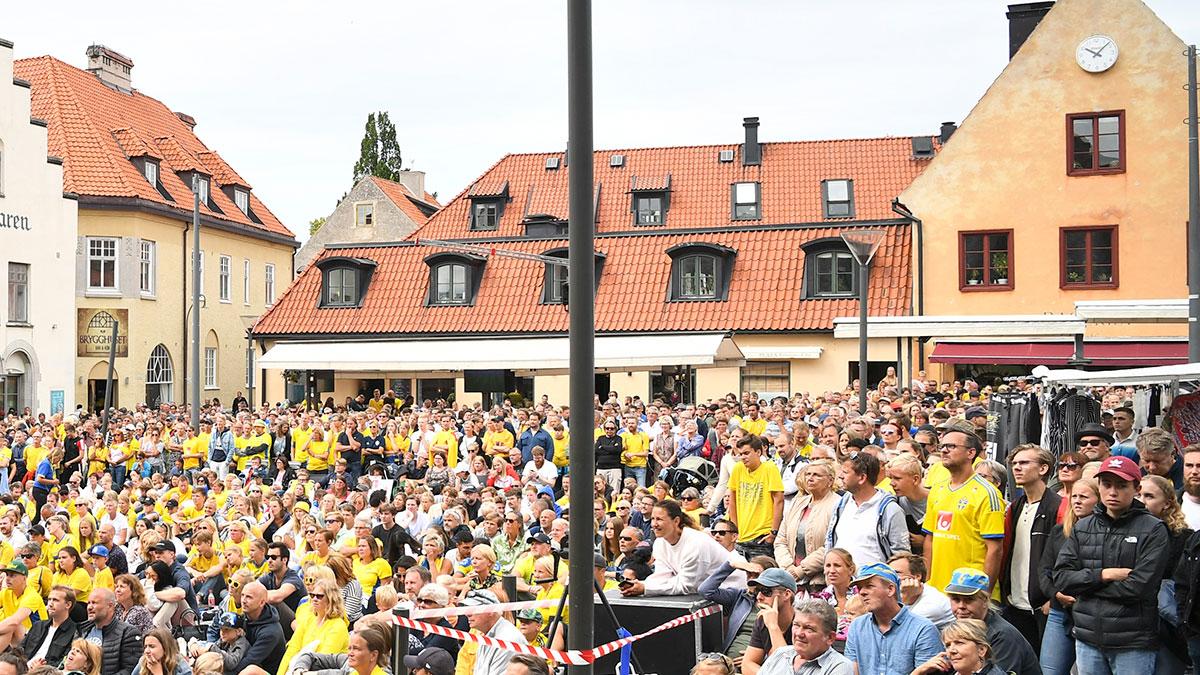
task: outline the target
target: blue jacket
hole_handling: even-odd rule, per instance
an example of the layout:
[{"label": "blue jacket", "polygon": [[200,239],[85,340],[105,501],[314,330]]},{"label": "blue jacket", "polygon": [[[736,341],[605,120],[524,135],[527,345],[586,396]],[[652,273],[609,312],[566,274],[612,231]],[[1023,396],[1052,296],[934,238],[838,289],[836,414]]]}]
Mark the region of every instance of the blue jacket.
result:
[{"label": "blue jacket", "polygon": [[234,453],[235,447],[234,439],[231,430],[227,429],[219,433],[213,433],[210,439],[209,454],[209,460],[218,463],[225,462],[232,458]]},{"label": "blue jacket", "polygon": [[720,605],[728,620],[722,651],[727,652],[742,626],[755,607],[754,599],[744,590],[733,588],[720,588],[721,584],[732,574],[734,570],[728,561],[720,566],[712,575],[700,584],[698,591],[701,596]]},{"label": "blue jacket", "polygon": [[544,428],[540,428],[535,434],[529,430],[524,431],[515,446],[522,452],[522,464],[526,464],[532,460],[532,448],[536,446],[542,447],[546,452],[546,460],[553,462],[554,444],[553,439]]}]

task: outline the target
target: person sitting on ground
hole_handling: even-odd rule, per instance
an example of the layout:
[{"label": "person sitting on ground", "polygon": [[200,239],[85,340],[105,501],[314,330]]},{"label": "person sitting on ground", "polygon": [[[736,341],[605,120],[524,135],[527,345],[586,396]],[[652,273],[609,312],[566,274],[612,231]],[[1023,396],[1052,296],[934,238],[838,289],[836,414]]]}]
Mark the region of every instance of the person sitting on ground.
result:
[{"label": "person sitting on ground", "polygon": [[256,668],[264,673],[274,673],[279,668],[286,646],[278,613],[274,606],[267,604],[267,589],[259,582],[253,582],[242,588],[242,606],[245,612],[246,624],[246,637],[251,646],[243,658],[231,672],[240,674],[250,668]]},{"label": "person sitting on ground", "polygon": [[417,654],[404,657],[405,666],[415,675],[452,675],[455,671],[455,661],[446,650],[435,647],[427,647]]},{"label": "person sitting on ground", "polygon": [[63,673],[80,673],[84,675],[101,675],[102,654],[100,646],[78,637],[71,643],[71,648],[62,664]]},{"label": "person sitting on ground", "polygon": [[143,650],[141,632],[132,626],[115,618],[116,598],[112,590],[102,588],[93,590],[89,597],[87,608],[88,621],[79,625],[78,635],[94,643],[100,644],[103,652],[102,667],[102,675],[130,675]]},{"label": "person sitting on ground", "polygon": [[900,594],[902,603],[910,608],[913,613],[928,619],[940,630],[954,621],[955,617],[950,601],[943,593],[927,584],[927,570],[923,556],[909,553],[902,553],[893,556],[888,562],[896,571],[900,579]]},{"label": "person sitting on ground", "polygon": [[135,665],[132,671],[132,675],[191,675],[191,669],[187,661],[179,651],[179,645],[168,630],[161,628],[155,628],[146,635],[143,641],[142,657]]},{"label": "person sitting on ground", "polygon": [[50,590],[47,611],[48,619],[34,623],[21,642],[21,648],[31,661],[40,661],[53,665],[61,663],[67,654],[78,632],[77,625],[70,617],[71,609],[75,602],[74,590],[67,587],[55,587]]},{"label": "person sitting on ground", "polygon": [[214,652],[221,655],[223,667],[226,671],[232,671],[245,656],[251,646],[245,635],[245,617],[233,612],[223,612],[214,622],[219,631],[219,640],[215,643],[194,643],[190,651],[192,657],[196,658],[205,653]]},{"label": "person sitting on ground", "polygon": [[[289,675],[308,673],[324,675],[384,675],[390,672],[389,663],[389,656],[391,648],[391,633],[389,625],[364,617],[354,631],[349,634],[347,649],[336,653],[308,652],[298,655],[292,663]],[[439,670],[437,675],[451,675],[453,671],[452,660],[449,674]]]},{"label": "person sitting on ground", "polygon": [[546,660],[539,657],[525,654],[514,654],[511,658],[507,666],[505,673],[507,675],[550,675],[550,671]]}]

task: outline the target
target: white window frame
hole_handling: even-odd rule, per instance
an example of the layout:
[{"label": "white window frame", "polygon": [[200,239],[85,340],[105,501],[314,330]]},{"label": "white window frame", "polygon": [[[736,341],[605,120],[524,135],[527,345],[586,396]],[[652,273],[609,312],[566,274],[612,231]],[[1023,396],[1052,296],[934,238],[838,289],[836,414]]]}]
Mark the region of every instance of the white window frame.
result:
[{"label": "white window frame", "polygon": [[244,259],[243,268],[243,301],[244,305],[249,306],[251,303],[250,299],[251,293],[251,261],[248,259]]},{"label": "white window frame", "polygon": [[[87,258],[87,289],[88,293],[104,295],[120,295],[120,268],[119,264],[120,252],[120,237],[87,237],[85,242]],[[101,277],[105,263],[112,264],[112,286],[97,286],[92,284],[92,262],[98,262],[101,266]],[[102,251],[96,256],[94,246],[105,247],[111,243],[112,251],[111,256]]]},{"label": "white window frame", "polygon": [[197,176],[197,183],[200,200],[202,205],[208,206],[210,195],[210,184],[208,178]]},{"label": "white window frame", "polygon": [[236,188],[234,190],[234,198],[235,204],[244,214],[249,215],[249,191]]},{"label": "white window frame", "polygon": [[[9,324],[25,325],[30,323],[29,306],[29,286],[31,274],[31,264],[22,262],[10,261],[7,266],[8,272],[8,308],[7,320]],[[14,279],[14,274],[23,270],[24,279]]]},{"label": "white window frame", "polygon": [[375,202],[362,202],[354,204],[355,210],[355,227],[369,227],[374,225],[374,214]]},{"label": "white window frame", "polygon": [[222,254],[219,258],[219,300],[223,303],[231,303],[231,278],[232,260],[230,256]]},{"label": "white window frame", "polygon": [[217,389],[217,367],[218,349],[215,347],[205,347],[204,354],[204,385],[205,389]]},{"label": "white window frame", "polygon": [[275,265],[268,262],[265,266],[265,292],[266,306],[269,307],[273,305],[275,297]]},{"label": "white window frame", "polygon": [[156,242],[149,240],[139,240],[139,287],[142,298],[154,298],[156,294],[156,275],[157,271],[156,260]]},{"label": "white window frame", "polygon": [[159,169],[158,163],[148,159],[143,161],[143,175],[150,184],[156,188],[158,187]]}]

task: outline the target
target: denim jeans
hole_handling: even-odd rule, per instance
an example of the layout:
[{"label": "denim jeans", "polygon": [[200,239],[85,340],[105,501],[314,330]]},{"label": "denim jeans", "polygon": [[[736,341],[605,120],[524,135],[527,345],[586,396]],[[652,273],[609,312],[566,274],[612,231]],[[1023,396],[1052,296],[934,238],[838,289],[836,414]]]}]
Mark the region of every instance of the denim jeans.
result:
[{"label": "denim jeans", "polygon": [[1120,675],[1150,673],[1154,672],[1157,654],[1156,650],[1122,649],[1100,649],[1081,641],[1076,641],[1076,654],[1080,675]]},{"label": "denim jeans", "polygon": [[124,484],[127,472],[127,469],[124,463],[110,467],[113,480],[113,485],[115,490],[121,490]]},{"label": "denim jeans", "polygon": [[646,487],[647,468],[643,466],[644,467],[625,467],[625,476],[634,478],[639,486]]},{"label": "denim jeans", "polygon": [[1044,675],[1069,675],[1075,662],[1075,641],[1070,632],[1069,615],[1063,610],[1052,607],[1048,615],[1045,629],[1043,633],[1039,658]]}]

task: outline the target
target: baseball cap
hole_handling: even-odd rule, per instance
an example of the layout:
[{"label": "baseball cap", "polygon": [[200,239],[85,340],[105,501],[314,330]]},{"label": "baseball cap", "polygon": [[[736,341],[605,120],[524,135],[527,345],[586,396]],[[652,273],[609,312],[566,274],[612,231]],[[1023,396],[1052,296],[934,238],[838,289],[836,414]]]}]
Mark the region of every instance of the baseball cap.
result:
[{"label": "baseball cap", "polygon": [[979,569],[967,567],[962,567],[954,570],[949,583],[945,589],[945,593],[956,595],[974,595],[980,592],[987,592],[989,588],[989,578],[987,574]]},{"label": "baseball cap", "polygon": [[305,512],[310,512],[311,508],[311,504],[306,501],[299,501],[294,505],[293,509],[299,509]]},{"label": "baseball cap", "polygon": [[455,662],[446,650],[435,647],[427,647],[415,656],[409,655],[404,657],[404,664],[409,670],[424,669],[432,675],[453,675],[455,668]]},{"label": "baseball cap", "polygon": [[975,407],[967,410],[965,414],[965,419],[969,421],[981,417],[986,418],[988,413],[982,408]]},{"label": "baseball cap", "polygon": [[473,485],[469,485],[462,489],[463,494],[479,493],[479,488]]},{"label": "baseball cap", "polygon": [[89,553],[93,556],[100,556],[107,557],[109,554],[109,549],[102,545],[97,544],[90,549]]},{"label": "baseball cap", "polygon": [[535,621],[540,624],[543,619],[541,612],[533,608],[526,608],[518,611],[514,617],[519,621]]},{"label": "baseball cap", "polygon": [[976,430],[974,426],[962,418],[951,418],[937,425],[935,430],[946,432],[960,432],[968,434],[975,434]]},{"label": "baseball cap", "polygon": [[481,606],[497,604],[499,603],[497,596],[491,591],[484,589],[471,591],[459,602],[460,606]]},{"label": "baseball cap", "polygon": [[1129,458],[1122,456],[1111,456],[1103,461],[1099,470],[1097,476],[1107,473],[1112,474],[1129,481],[1140,481],[1142,477],[1142,473],[1138,466]]},{"label": "baseball cap", "polygon": [[19,560],[12,560],[1,572],[9,572],[23,575],[24,576],[28,576],[28,569],[26,565]]},{"label": "baseball cap", "polygon": [[765,588],[783,588],[795,592],[797,589],[796,582],[789,573],[784,570],[777,568],[771,568],[764,571],[755,579],[748,582],[748,586],[759,586]]},{"label": "baseball cap", "polygon": [[218,618],[216,622],[218,628],[230,628],[235,629],[244,627],[244,621],[242,616],[233,612],[223,612]]},{"label": "baseball cap", "polygon": [[873,577],[878,577],[885,580],[898,587],[899,585],[899,579],[898,575],[892,567],[886,564],[880,563],[874,563],[860,568],[858,575],[852,579],[851,584],[855,585],[868,580]]},{"label": "baseball cap", "polygon": [[174,546],[171,542],[163,540],[155,544],[152,550],[155,552],[175,552],[176,550]]},{"label": "baseball cap", "polygon": [[550,544],[551,542],[550,538],[543,532],[539,532],[530,536],[526,540],[526,544],[531,544],[535,542],[545,544]]}]

